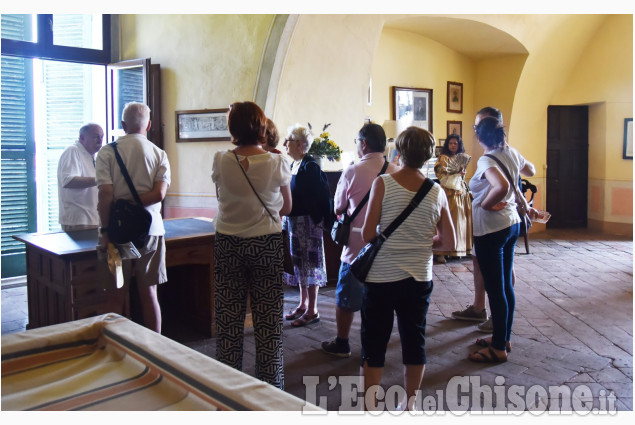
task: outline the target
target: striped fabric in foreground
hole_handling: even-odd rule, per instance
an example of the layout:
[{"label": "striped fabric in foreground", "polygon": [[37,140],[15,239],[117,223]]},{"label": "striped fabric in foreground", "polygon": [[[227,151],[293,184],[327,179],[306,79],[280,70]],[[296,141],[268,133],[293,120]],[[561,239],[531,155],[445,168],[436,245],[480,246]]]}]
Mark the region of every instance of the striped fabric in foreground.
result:
[{"label": "striped fabric in foreground", "polygon": [[118,410],[308,410],[319,410],[316,406],[308,405],[305,401],[241,372],[228,367],[215,360],[149,330],[115,314],[108,315],[2,336],[2,410]]}]

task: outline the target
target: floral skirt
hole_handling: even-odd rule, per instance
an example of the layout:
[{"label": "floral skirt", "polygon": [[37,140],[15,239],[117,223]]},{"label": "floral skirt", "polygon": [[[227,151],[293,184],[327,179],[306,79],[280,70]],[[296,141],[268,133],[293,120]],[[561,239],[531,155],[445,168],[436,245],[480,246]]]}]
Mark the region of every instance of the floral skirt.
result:
[{"label": "floral skirt", "polygon": [[293,259],[294,270],[295,274],[292,275],[285,273],[285,284],[292,286],[325,286],[327,279],[324,255],[323,238],[323,230],[322,223],[316,224],[311,220],[310,216],[306,216],[284,217],[283,228],[287,230],[289,234],[291,255]]}]

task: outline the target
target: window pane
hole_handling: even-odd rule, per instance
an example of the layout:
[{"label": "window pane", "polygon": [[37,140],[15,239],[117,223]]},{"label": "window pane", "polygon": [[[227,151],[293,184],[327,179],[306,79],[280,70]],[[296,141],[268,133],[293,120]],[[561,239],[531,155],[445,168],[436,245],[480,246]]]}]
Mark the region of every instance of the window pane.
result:
[{"label": "window pane", "polygon": [[1,38],[23,41],[35,42],[37,37],[33,32],[33,28],[37,28],[33,21],[35,15],[25,14],[1,14]]},{"label": "window pane", "polygon": [[53,14],[53,44],[63,46],[87,48],[100,50],[103,48],[102,37],[102,14],[85,15],[77,14]]},{"label": "window pane", "polygon": [[72,63],[57,61],[44,61],[36,60],[34,96],[35,100],[36,170],[36,176],[38,183],[38,206],[37,213],[38,231],[51,231],[59,229],[58,215],[57,170],[60,155],[67,146],[71,145],[77,140],[80,126],[93,121],[105,129],[105,77],[104,66]]}]

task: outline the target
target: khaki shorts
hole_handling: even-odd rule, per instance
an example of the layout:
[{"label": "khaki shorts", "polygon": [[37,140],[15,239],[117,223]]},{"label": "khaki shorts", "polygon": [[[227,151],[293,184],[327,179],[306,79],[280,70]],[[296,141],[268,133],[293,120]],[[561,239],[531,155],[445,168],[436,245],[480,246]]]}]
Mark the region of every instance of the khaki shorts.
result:
[{"label": "khaki shorts", "polygon": [[96,225],[66,225],[62,224],[61,226],[62,230],[66,232],[72,231],[87,230],[92,229],[96,229],[99,227]]},{"label": "khaki shorts", "polygon": [[129,281],[130,276],[135,276],[137,285],[142,286],[151,286],[167,282],[167,276],[165,256],[165,244],[163,236],[149,236],[145,247],[140,250],[141,258],[136,259],[124,260],[122,263],[123,272],[125,281]]}]

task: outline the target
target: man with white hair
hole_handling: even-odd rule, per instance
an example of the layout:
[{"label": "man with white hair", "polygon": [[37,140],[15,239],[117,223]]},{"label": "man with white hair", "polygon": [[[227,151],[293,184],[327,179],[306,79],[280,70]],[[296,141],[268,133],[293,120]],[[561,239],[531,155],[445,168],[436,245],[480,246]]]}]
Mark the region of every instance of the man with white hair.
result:
[{"label": "man with white hair", "polygon": [[[151,126],[149,106],[141,103],[132,102],[125,105],[122,115],[122,126],[126,134],[117,140],[117,149],[120,154],[142,203],[153,219],[144,246],[139,250],[140,258],[123,260],[123,266],[126,285],[133,273],[136,278],[136,282],[142,310],[143,325],[159,333],[161,332],[161,311],[157,294],[157,285],[167,281],[165,257],[164,227],[160,209],[170,183],[170,168],[166,153],[147,139],[147,133]],[[108,232],[110,206],[118,199],[133,200],[133,196],[120,169],[112,146],[106,146],[97,154],[96,169],[98,192],[98,209],[101,225],[100,232],[101,236],[100,241],[101,249],[107,249],[109,241]]]},{"label": "man with white hair", "polygon": [[57,170],[59,213],[59,223],[64,231],[70,231],[88,229],[96,229],[99,224],[99,218],[97,212],[97,192],[95,174],[95,155],[101,148],[104,134],[103,130],[98,124],[90,123],[80,127],[78,140],[66,148],[60,157]]}]

